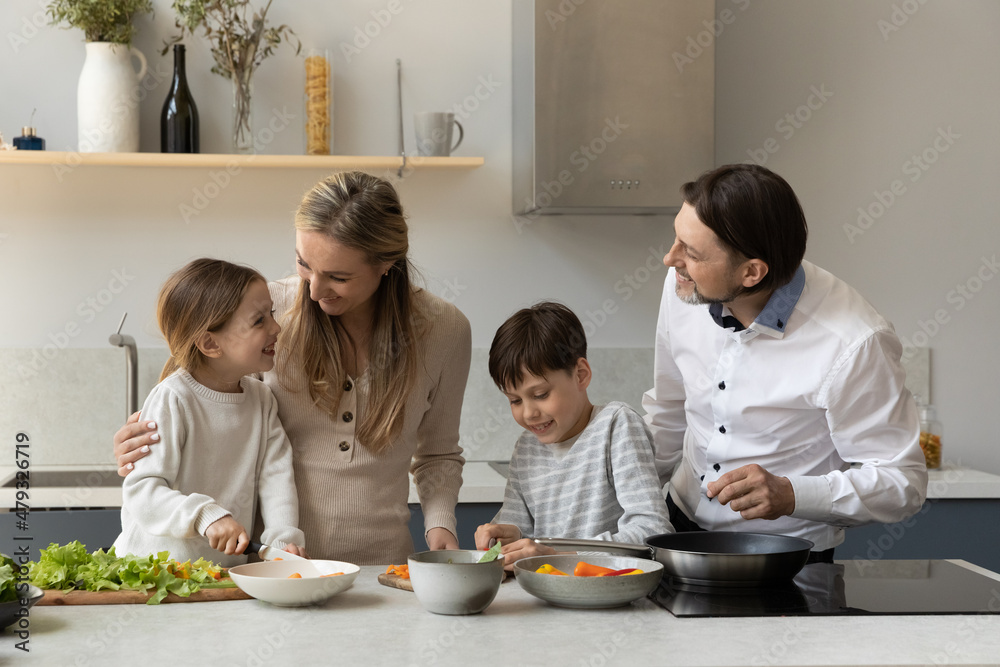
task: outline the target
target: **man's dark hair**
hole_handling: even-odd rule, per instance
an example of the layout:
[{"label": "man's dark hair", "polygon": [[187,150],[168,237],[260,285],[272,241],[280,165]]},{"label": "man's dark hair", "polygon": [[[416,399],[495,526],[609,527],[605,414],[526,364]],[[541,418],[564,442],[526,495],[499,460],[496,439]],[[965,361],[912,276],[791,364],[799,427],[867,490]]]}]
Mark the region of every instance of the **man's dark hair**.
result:
[{"label": "man's dark hair", "polygon": [[768,169],[755,164],[730,164],[705,172],[695,181],[684,184],[681,189],[685,201],[694,207],[699,219],[715,233],[725,248],[736,255],[737,259],[761,259],[770,269],[764,279],[747,293],[773,290],[789,282],[793,277],[805,254],[808,229],[802,208],[793,190],[784,179]]},{"label": "man's dark hair", "polygon": [[517,312],[505,321],[497,330],[489,352],[489,373],[501,391],[518,386],[524,378],[525,372],[540,377],[551,371],[572,371],[580,358],[586,358],[587,343],[583,326],[577,316],[566,306],[553,302],[541,302]]}]

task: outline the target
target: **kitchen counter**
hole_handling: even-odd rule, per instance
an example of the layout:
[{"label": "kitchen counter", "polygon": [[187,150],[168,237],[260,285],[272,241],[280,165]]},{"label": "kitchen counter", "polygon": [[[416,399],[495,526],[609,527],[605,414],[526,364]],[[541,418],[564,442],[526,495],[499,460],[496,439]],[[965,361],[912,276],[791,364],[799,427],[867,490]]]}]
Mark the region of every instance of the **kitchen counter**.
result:
[{"label": "kitchen counter", "polygon": [[[1000,476],[963,467],[947,465],[940,470],[929,471],[928,499],[1000,499]],[[83,486],[75,487],[40,487],[31,485],[29,503],[32,508],[119,508],[121,504],[121,489],[117,487]],[[471,461],[466,463],[463,474],[463,483],[459,495],[459,503],[502,503],[506,479],[484,461]],[[0,487],[0,507],[14,508],[15,489],[11,487]],[[12,478],[17,470],[12,466],[0,466],[0,485]],[[415,488],[411,482],[408,502],[417,503],[418,499]],[[46,466],[44,470],[72,470],[74,467],[54,467]],[[85,469],[113,470],[113,466],[92,466]]]},{"label": "kitchen counter", "polygon": [[[493,604],[482,615],[453,617],[433,615],[423,610],[413,594],[378,585],[376,577],[383,567],[364,567],[352,588],[317,608],[278,608],[255,600],[180,604],[59,607],[34,607],[30,614],[30,655],[16,650],[10,628],[0,646],[0,658],[18,656],[20,662],[84,666],[137,661],[151,665],[268,665],[272,664],[445,665],[493,664],[600,666],[614,664],[671,665],[854,665],[995,664],[1000,654],[1000,615],[781,617],[679,619],[645,599],[623,608],[607,610],[572,610],[553,607],[525,593],[514,580],[503,584]],[[1000,575],[986,573],[999,583],[995,596],[1000,606]]]}]

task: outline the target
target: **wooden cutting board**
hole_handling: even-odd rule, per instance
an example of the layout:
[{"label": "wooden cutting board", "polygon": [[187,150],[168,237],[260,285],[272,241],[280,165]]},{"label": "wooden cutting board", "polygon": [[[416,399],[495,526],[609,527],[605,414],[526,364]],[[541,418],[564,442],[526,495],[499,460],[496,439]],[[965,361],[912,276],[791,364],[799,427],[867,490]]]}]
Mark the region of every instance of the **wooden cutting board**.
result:
[{"label": "wooden cutting board", "polygon": [[[135,604],[145,604],[153,594],[139,591],[88,591],[74,590],[70,591],[54,590],[45,590],[43,598],[37,602],[37,606]],[[225,588],[223,589],[209,589],[198,591],[185,598],[169,593],[160,603],[198,602],[253,599],[239,588]]]},{"label": "wooden cutting board", "polygon": [[394,573],[382,573],[378,575],[378,582],[383,585],[390,587],[412,592],[413,590],[412,583],[409,579],[405,579]]}]

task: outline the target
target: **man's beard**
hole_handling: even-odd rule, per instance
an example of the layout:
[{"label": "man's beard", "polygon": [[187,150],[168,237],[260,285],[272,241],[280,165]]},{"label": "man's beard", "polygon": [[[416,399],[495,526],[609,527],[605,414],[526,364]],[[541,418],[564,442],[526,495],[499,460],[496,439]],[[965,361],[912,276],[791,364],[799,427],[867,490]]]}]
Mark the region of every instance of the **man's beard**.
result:
[{"label": "man's beard", "polygon": [[706,297],[698,291],[697,285],[693,283],[692,292],[687,295],[680,294],[680,286],[677,284],[675,290],[679,299],[683,302],[690,305],[723,304],[730,303],[740,296],[746,293],[747,289],[744,286],[740,285],[732,289],[723,296],[718,298]]}]

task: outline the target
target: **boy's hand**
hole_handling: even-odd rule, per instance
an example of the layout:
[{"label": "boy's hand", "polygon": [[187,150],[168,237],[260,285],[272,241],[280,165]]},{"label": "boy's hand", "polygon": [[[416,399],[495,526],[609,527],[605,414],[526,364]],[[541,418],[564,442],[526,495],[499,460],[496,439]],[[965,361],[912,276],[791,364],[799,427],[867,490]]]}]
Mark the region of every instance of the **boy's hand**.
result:
[{"label": "boy's hand", "polygon": [[485,524],[478,527],[475,534],[475,542],[477,550],[488,550],[491,546],[491,540],[500,541],[503,545],[505,553],[506,547],[509,543],[513,543],[521,538],[521,534],[519,530],[516,526],[509,524]]},{"label": "boy's hand", "polygon": [[552,555],[557,553],[553,548],[539,544],[535,540],[526,538],[509,543],[504,542],[501,551],[503,555],[505,569],[509,571],[513,571],[513,563],[517,560],[534,556],[547,555]]},{"label": "boy's hand", "polygon": [[249,543],[249,538],[244,528],[230,514],[209,525],[206,535],[212,548],[229,555],[239,554],[244,552]]}]

